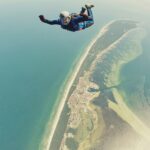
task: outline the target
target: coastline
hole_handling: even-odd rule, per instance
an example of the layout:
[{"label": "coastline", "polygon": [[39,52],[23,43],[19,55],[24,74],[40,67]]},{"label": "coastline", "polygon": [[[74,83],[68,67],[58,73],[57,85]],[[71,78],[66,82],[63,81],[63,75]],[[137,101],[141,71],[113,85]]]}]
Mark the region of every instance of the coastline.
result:
[{"label": "coastline", "polygon": [[114,20],[112,21],[107,24],[101,29],[100,30],[96,36],[83,52],[83,53],[80,58],[78,63],[76,64],[74,70],[73,68],[73,72],[69,75],[69,79],[64,81],[66,82],[64,83],[66,83],[64,87],[66,87],[64,91],[60,90],[60,91],[63,95],[61,96],[61,94],[59,95],[63,98],[60,101],[59,105],[58,103],[57,113],[56,111],[51,115],[55,117],[54,118],[51,122],[53,123],[48,123],[48,128],[51,128],[51,131],[48,132],[50,132],[47,137],[49,138],[42,141],[42,145],[41,149],[44,150],[49,150],[53,136],[55,132],[56,127],[59,120],[60,116],[65,104],[67,96],[68,96],[70,89],[80,69],[80,68],[82,65],[92,47],[99,38],[106,32],[107,32],[109,25],[110,25],[114,22],[116,21]]},{"label": "coastline", "polygon": [[[112,99],[107,99],[109,108],[113,110],[116,114],[131,126],[133,130],[146,140],[149,142],[150,140],[150,128],[146,125],[148,124],[143,123],[143,122],[130,108],[126,103],[124,98],[121,94],[120,90],[116,89],[118,88],[113,87],[112,89],[112,93],[116,101],[116,103],[111,100]],[[117,67],[113,69],[113,72],[118,72],[118,74],[114,75],[113,74],[113,78],[115,75],[116,79],[115,82],[116,80],[119,84],[120,76],[120,74],[121,70],[125,64],[127,64],[132,61],[133,61],[139,56],[142,54],[142,50],[143,51],[141,46],[138,47],[140,47],[136,55],[133,55],[131,52],[132,56],[131,54],[132,58],[128,57],[129,60],[127,62],[121,61],[120,66]],[[129,31],[123,35],[123,39],[129,32],[131,35],[132,31],[136,31],[136,29],[132,29],[134,30]],[[143,32],[143,34],[139,36],[142,40],[145,36],[145,32]],[[117,40],[116,43],[118,42]],[[138,29],[140,29],[139,27]]]},{"label": "coastline", "polygon": [[114,94],[115,99],[117,102],[117,104],[113,102],[110,100],[108,100],[108,104],[110,109],[111,109],[119,115],[120,117],[121,118],[129,124],[136,132],[137,133],[142,136],[145,140],[150,141],[150,128],[140,120],[138,116],[132,112],[132,110],[128,107],[124,101],[123,97],[122,96],[117,89],[113,88],[112,90],[113,96]]}]

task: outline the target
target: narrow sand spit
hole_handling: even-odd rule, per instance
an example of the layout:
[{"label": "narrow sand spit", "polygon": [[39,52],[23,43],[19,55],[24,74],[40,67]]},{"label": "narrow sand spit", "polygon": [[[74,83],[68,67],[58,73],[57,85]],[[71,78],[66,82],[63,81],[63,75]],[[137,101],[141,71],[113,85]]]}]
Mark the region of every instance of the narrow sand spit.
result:
[{"label": "narrow sand spit", "polygon": [[57,125],[58,122],[63,109],[68,95],[71,87],[84,61],[88,55],[90,50],[91,50],[92,47],[96,42],[99,38],[107,32],[110,25],[114,22],[116,21],[114,20],[112,21],[102,28],[98,34],[92,41],[89,45],[85,50],[84,54],[81,57],[79,61],[71,75],[69,80],[68,81],[62,96],[62,100],[61,98],[57,111],[57,112],[53,121],[52,124],[51,124],[47,127],[51,129],[47,129],[47,133],[48,131],[49,133],[47,138],[45,137],[42,143],[42,150],[49,150],[52,140],[54,134],[56,129]]}]

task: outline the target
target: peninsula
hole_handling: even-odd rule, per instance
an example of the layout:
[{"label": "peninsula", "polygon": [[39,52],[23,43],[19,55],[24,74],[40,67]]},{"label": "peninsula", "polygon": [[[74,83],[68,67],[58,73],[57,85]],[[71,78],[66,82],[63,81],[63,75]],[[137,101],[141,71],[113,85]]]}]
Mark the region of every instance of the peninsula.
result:
[{"label": "peninsula", "polygon": [[[69,79],[61,96],[61,99],[52,124],[51,125],[51,130],[47,133],[48,138],[44,142],[44,150],[93,150],[91,149],[100,150],[118,150],[123,144],[126,149],[130,150],[131,147],[137,150],[137,146],[136,142],[143,141],[144,147],[150,140],[150,129],[138,118],[125,102],[124,98],[121,93],[119,87],[121,83],[120,76],[120,71],[123,66],[137,57],[142,54],[141,42],[144,36],[144,31],[138,27],[137,22],[130,20],[116,20],[111,22],[101,29],[97,36],[85,50],[79,61],[73,71]],[[138,130],[142,127],[142,131]]]}]

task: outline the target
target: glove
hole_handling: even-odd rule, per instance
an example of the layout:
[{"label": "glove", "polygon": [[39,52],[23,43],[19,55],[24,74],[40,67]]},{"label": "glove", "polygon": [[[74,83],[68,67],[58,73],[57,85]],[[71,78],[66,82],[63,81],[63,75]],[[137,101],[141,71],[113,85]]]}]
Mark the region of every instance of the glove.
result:
[{"label": "glove", "polygon": [[42,15],[39,16],[39,17],[42,22],[46,21],[45,20],[44,16]]}]

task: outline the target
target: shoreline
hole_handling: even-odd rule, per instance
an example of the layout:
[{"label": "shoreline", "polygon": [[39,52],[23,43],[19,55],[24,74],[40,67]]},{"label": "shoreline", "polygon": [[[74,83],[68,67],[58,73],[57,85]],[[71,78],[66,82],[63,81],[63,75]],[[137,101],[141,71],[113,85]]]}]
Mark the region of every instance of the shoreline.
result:
[{"label": "shoreline", "polygon": [[[116,101],[116,103],[111,101],[111,99],[108,99],[108,104],[109,108],[113,110],[116,114],[128,124],[130,125],[135,132],[145,139],[145,140],[150,141],[150,128],[144,123],[143,122],[130,108],[127,104],[124,98],[121,94],[120,89],[118,90],[117,88],[113,87],[112,92]],[[133,57],[132,55],[131,59],[130,57],[127,58],[130,58],[127,62],[122,62],[120,66],[113,72],[118,72],[120,73],[123,66],[128,64],[128,63],[133,61],[142,54],[143,50],[141,46],[140,46],[139,53],[135,53],[137,54]],[[127,32],[128,33],[125,33],[123,38],[129,33],[138,29],[140,29],[141,28],[137,28]],[[120,78],[120,74],[116,75],[118,76],[115,75],[118,82],[119,82]],[[142,37],[140,34],[140,37],[142,40],[145,36],[145,32],[143,32]],[[141,43],[140,45],[142,45],[142,41]],[[118,42],[117,40],[116,43]],[[143,130],[140,130],[141,129]]]},{"label": "shoreline", "polygon": [[119,115],[120,117],[121,118],[131,126],[133,130],[140,135],[146,140],[150,141],[150,128],[140,120],[138,116],[133,112],[132,111],[126,104],[124,101],[123,97],[121,95],[117,89],[113,88],[112,91],[113,94],[118,104],[116,104],[110,100],[108,100],[109,105],[108,103],[110,109],[111,109]]},{"label": "shoreline", "polygon": [[[64,81],[64,87],[67,87],[64,90],[64,91],[60,89],[60,93],[61,93],[58,97],[59,98],[60,96],[62,97],[62,98],[59,102],[57,109],[57,111],[56,111],[51,115],[54,116],[54,119],[51,118],[52,122],[50,126],[51,126],[51,131],[48,132],[50,132],[48,136],[48,139],[46,139],[43,141],[42,142],[42,150],[49,150],[53,137],[54,134],[57,126],[57,124],[60,118],[61,113],[63,110],[64,106],[66,102],[66,99],[69,93],[70,89],[71,88],[74,81],[84,61],[88,55],[90,50],[91,50],[92,47],[96,42],[104,33],[108,31],[108,29],[109,25],[110,25],[117,20],[114,20],[110,22],[100,29],[100,30],[96,36],[85,49],[81,55],[80,59],[79,57],[79,62],[76,64],[74,70],[73,68],[73,72],[68,75],[69,77],[69,79]],[[61,94],[63,95],[61,96]]]}]

